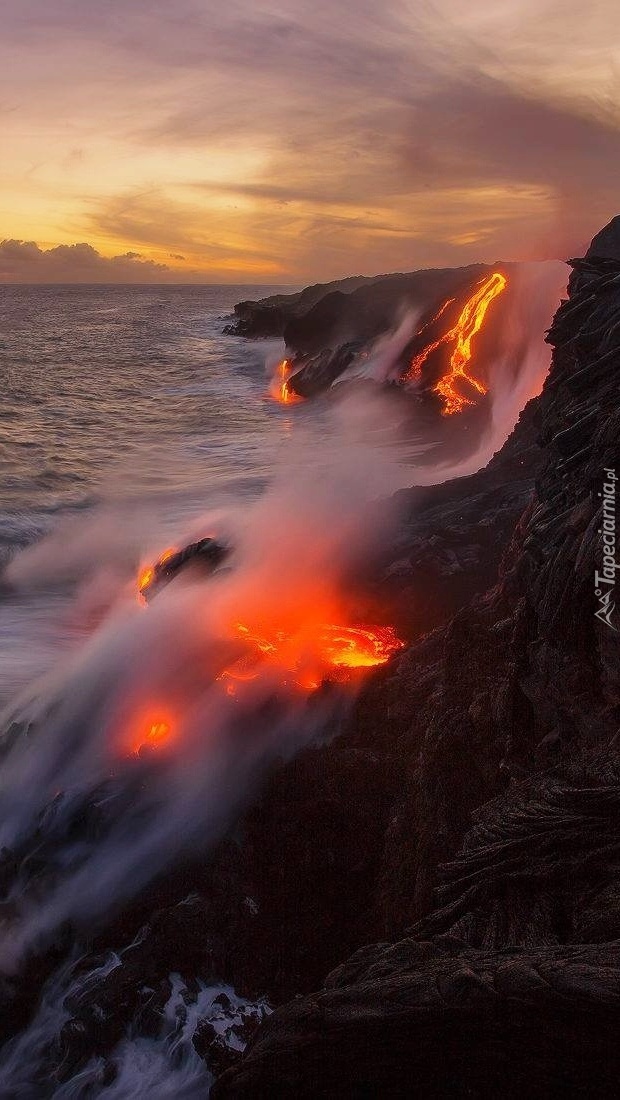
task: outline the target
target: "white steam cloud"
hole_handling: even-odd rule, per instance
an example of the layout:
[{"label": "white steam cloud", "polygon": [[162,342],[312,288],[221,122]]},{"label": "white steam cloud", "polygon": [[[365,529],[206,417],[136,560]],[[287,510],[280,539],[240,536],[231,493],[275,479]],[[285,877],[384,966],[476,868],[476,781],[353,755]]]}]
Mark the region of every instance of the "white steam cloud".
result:
[{"label": "white steam cloud", "polygon": [[[25,951],[46,941],[65,920],[92,923],[127,900],[177,858],[203,852],[220,837],[274,759],[292,754],[316,735],[335,731],[344,696],[340,690],[317,691],[309,696],[282,678],[282,669],[267,662],[241,690],[230,695],[221,671],[243,657],[244,642],[233,629],[236,623],[269,623],[292,633],[349,613],[341,593],[348,570],[365,555],[373,539],[366,531],[365,511],[370,502],[404,481],[396,449],[363,440],[370,415],[377,422],[377,404],[366,410],[363,397],[335,410],[337,444],[325,447],[310,424],[269,491],[252,506],[232,508],[225,514],[204,517],[205,533],[222,533],[235,545],[230,569],[210,579],[179,578],[146,608],[138,604],[134,587],[124,576],[108,614],[79,651],[61,662],[51,677],[13,707],[15,723],[0,745],[2,751],[0,845],[17,853],[22,865],[11,890],[15,917],[2,928],[0,963],[7,971],[17,966]],[[16,561],[10,576],[26,579],[34,563],[44,563],[48,576],[72,571],[83,580],[89,559],[95,576],[101,577],[107,546],[115,563],[124,559],[118,538],[105,537],[100,517],[65,554],[57,535]],[[36,834],[43,839],[47,871],[33,883],[27,858]],[[166,723],[167,743],[144,751],[150,727]]]}]

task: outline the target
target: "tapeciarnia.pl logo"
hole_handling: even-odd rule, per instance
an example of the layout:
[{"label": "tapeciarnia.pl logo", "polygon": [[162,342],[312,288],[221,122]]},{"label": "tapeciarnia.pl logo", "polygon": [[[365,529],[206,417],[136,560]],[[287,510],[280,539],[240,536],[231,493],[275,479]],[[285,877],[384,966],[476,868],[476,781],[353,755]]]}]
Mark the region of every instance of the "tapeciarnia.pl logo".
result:
[{"label": "tapeciarnia.pl logo", "polygon": [[598,494],[602,499],[602,517],[601,526],[598,530],[602,545],[602,571],[595,570],[595,593],[598,605],[594,615],[613,630],[618,630],[612,621],[615,604],[614,598],[615,594],[616,572],[620,567],[616,560],[616,490],[617,476],[614,468],[604,468],[604,476],[602,491]]}]

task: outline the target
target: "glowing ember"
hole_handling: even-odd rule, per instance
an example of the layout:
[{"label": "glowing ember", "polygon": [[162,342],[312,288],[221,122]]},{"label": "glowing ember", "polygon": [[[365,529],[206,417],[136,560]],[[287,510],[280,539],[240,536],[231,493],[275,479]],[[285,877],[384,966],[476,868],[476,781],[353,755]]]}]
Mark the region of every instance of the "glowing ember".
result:
[{"label": "glowing ember", "polygon": [[[408,382],[419,380],[422,367],[432,353],[443,344],[454,343],[449,369],[434,387],[434,392],[444,399],[442,415],[446,416],[461,412],[465,406],[474,404],[473,400],[460,393],[458,387],[464,380],[480,395],[487,394],[487,387],[467,370],[472,357],[471,344],[473,337],[480,331],[489,305],[507,287],[507,279],[502,273],[495,272],[481,284],[465,305],[456,323],[452,328],[422,350],[412,361],[403,381]],[[453,299],[449,299],[426,327],[438,319]]]},{"label": "glowing ember", "polygon": [[147,733],[147,742],[156,743],[166,739],[170,733],[170,727],[168,723],[164,721],[157,721],[159,722],[152,723]]},{"label": "glowing ember", "polygon": [[138,576],[138,589],[141,594],[148,588],[152,581],[154,576],[154,569],[150,566],[142,569]]},{"label": "glowing ember", "polygon": [[140,569],[137,581],[138,595],[138,599],[140,603],[146,604],[145,594],[152,584],[155,578],[157,570],[173,557],[178,552],[176,547],[170,547],[162,553],[153,566],[146,566]]},{"label": "glowing ember", "polygon": [[304,399],[294,392],[289,385],[289,379],[292,373],[292,369],[286,358],[278,366],[274,375],[271,386],[270,391],[271,396],[278,402],[282,404],[289,405],[299,403]]},{"label": "glowing ember", "polygon": [[160,713],[147,711],[136,717],[135,721],[130,723],[130,734],[128,740],[128,746],[131,753],[137,754],[145,748],[158,749],[162,748],[172,737],[173,729],[171,721]]}]

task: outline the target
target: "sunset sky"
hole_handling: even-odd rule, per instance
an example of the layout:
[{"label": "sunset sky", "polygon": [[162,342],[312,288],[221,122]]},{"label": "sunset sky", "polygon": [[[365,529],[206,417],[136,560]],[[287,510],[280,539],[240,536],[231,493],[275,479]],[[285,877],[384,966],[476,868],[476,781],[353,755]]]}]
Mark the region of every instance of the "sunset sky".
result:
[{"label": "sunset sky", "polygon": [[303,283],[347,275],[472,262],[573,255],[620,207],[620,5],[614,0],[545,2],[541,0],[412,0],[382,4],[368,0],[0,0],[0,67],[2,127],[0,186],[0,282],[138,281]]}]

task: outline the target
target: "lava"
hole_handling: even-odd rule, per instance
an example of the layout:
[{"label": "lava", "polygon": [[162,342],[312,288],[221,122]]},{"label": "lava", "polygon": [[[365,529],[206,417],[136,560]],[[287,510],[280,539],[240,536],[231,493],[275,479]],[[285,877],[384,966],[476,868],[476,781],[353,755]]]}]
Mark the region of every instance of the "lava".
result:
[{"label": "lava", "polygon": [[137,582],[138,596],[140,602],[146,603],[145,594],[152,584],[155,578],[157,570],[160,568],[177,553],[176,547],[170,547],[161,554],[154,565],[148,565],[141,568],[138,574]]},{"label": "lava", "polygon": [[[239,655],[214,678],[230,699],[238,700],[253,683],[263,680],[260,691],[272,694],[283,692],[304,697],[312,694],[328,681],[344,684],[358,681],[365,671],[383,665],[404,646],[392,627],[371,625],[338,625],[304,621],[285,629],[262,626],[254,628],[236,621],[225,632],[225,640],[229,650],[231,642]],[[125,715],[120,722],[122,753],[138,757],[146,751],[167,752],[177,747],[182,731],[184,713],[192,703],[190,698],[183,700],[178,694],[176,700],[162,706],[161,698],[153,698],[141,706],[130,716]]]},{"label": "lava", "polygon": [[137,587],[139,595],[142,596],[151,583],[154,577],[154,569],[150,565],[141,569],[138,575]]},{"label": "lava", "polygon": [[147,741],[149,742],[156,743],[167,739],[171,731],[168,722],[162,720],[151,723],[147,732]]},{"label": "lava", "polygon": [[[487,279],[483,280],[464,306],[455,325],[413,357],[403,382],[419,381],[423,366],[433,352],[446,343],[454,343],[448,370],[432,389],[444,400],[442,415],[446,416],[461,412],[465,406],[475,404],[472,399],[463,395],[458,388],[464,381],[480,395],[487,394],[487,387],[468,370],[472,355],[471,343],[474,336],[481,330],[490,303],[507,287],[507,278],[502,274],[496,271]],[[434,323],[454,299],[449,299],[425,328]]]},{"label": "lava", "polygon": [[289,379],[292,372],[292,368],[286,358],[279,363],[273,378],[270,390],[270,394],[274,400],[281,404],[288,405],[296,404],[301,402],[303,398],[292,390],[289,384]]},{"label": "lava", "polygon": [[173,723],[169,716],[163,713],[160,707],[154,708],[149,707],[137,715],[134,721],[130,723],[128,734],[126,742],[131,753],[136,755],[145,749],[160,749],[170,742],[173,735]]},{"label": "lava", "polygon": [[292,686],[305,692],[315,691],[325,679],[347,680],[356,671],[384,665],[404,644],[390,626],[351,626],[327,624],[306,625],[290,632],[266,628],[252,629],[243,623],[237,623],[234,630],[247,647],[246,652],[235,662],[221,673],[218,679],[225,682],[227,694],[237,695],[236,685],[256,680],[262,668],[277,671],[284,686]]},{"label": "lava", "polygon": [[328,664],[338,668],[354,669],[375,667],[386,663],[397,650],[403,647],[403,643],[396,635],[392,627],[330,626],[322,627],[320,639],[322,653]]},{"label": "lava", "polygon": [[[297,706],[327,682],[357,685],[368,670],[385,664],[404,645],[391,626],[355,622],[341,595],[325,577],[304,585],[285,586],[275,600],[269,596],[269,585],[265,588],[261,574],[248,584],[241,578],[238,586],[216,589],[207,633],[199,635],[198,646],[182,680],[172,685],[172,694],[152,697],[127,720],[126,716],[119,721],[124,751],[139,755],[144,748],[167,752],[183,740],[185,717],[206,693],[220,692],[251,707],[267,699],[285,699]],[[141,571],[137,582],[147,588],[156,583],[159,568],[171,558],[173,562],[200,544],[192,544],[180,551],[166,550],[154,565]],[[199,589],[195,612],[199,618],[204,590]]]}]

